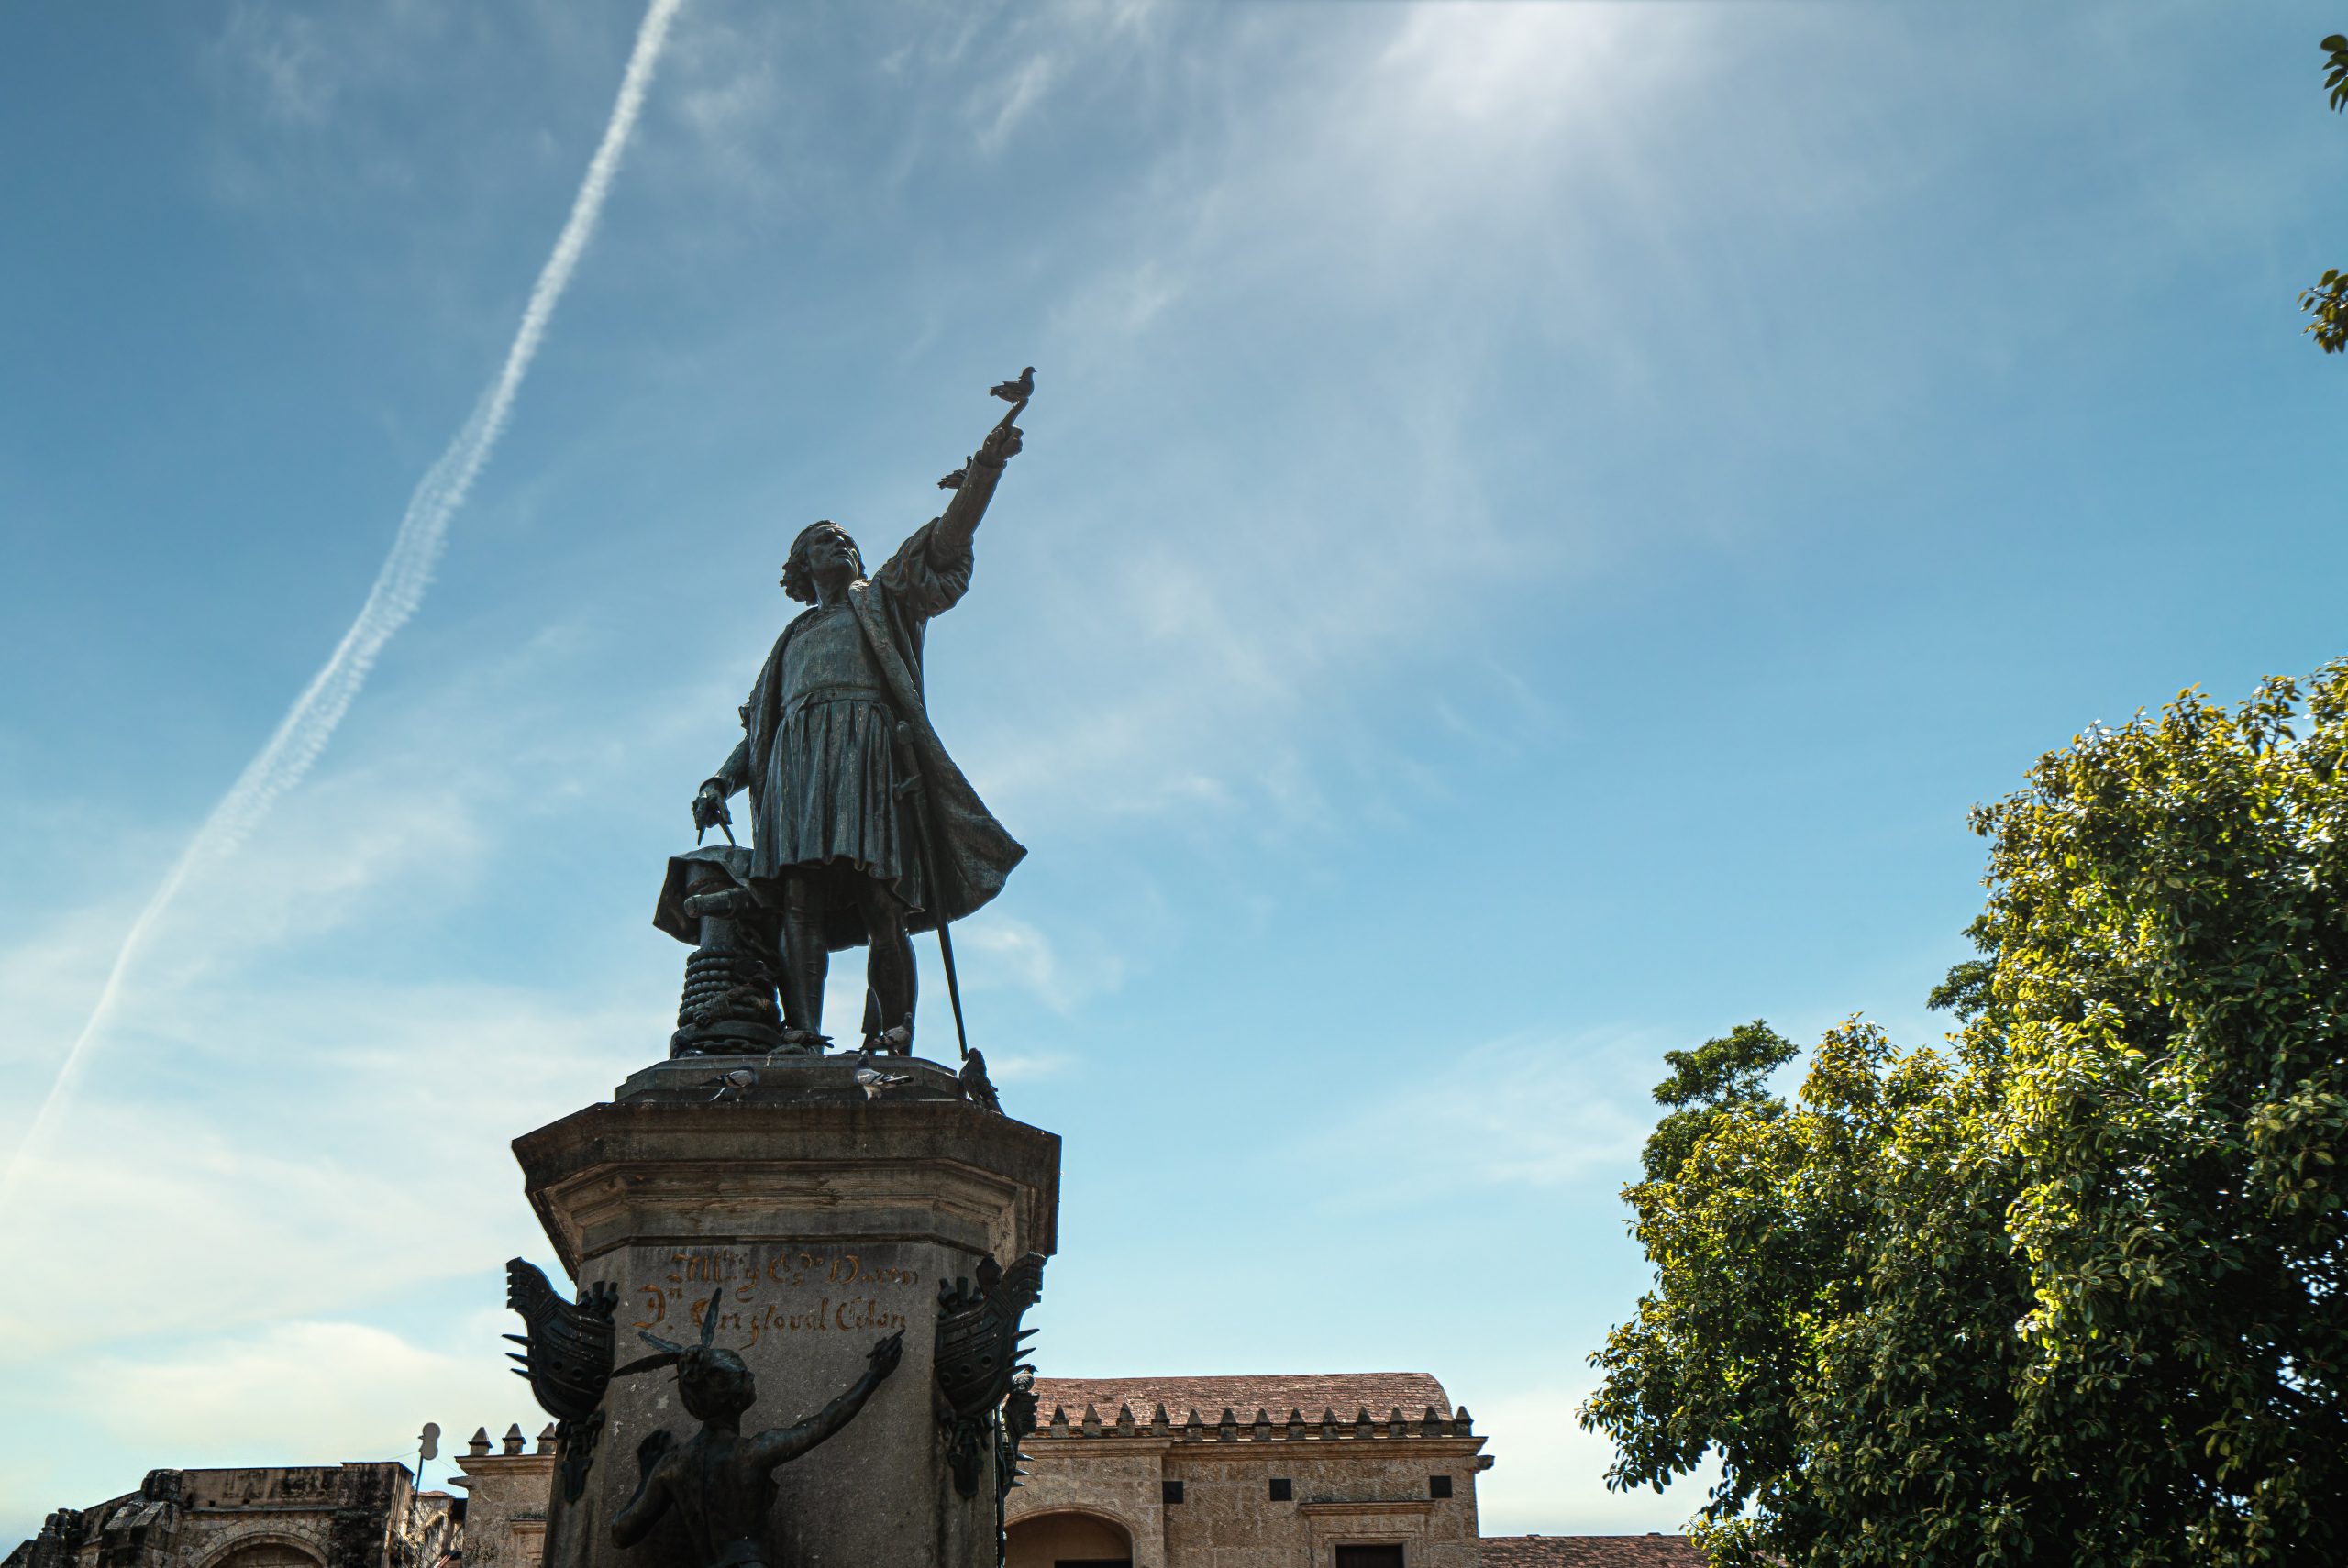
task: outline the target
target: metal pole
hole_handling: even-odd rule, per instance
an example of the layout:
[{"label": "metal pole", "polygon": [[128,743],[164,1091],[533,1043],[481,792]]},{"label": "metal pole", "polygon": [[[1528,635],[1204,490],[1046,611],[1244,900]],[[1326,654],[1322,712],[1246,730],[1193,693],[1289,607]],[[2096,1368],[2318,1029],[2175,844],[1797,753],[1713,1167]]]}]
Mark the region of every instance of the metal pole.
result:
[{"label": "metal pole", "polygon": [[[944,890],[938,878],[930,826],[925,784],[913,744],[911,726],[901,719],[894,731],[894,752],[902,778],[896,790],[913,804],[914,832],[930,900],[936,905]],[[957,970],[947,920],[940,907],[936,926],[957,1032],[961,1060],[967,1060],[969,1055]]]},{"label": "metal pole", "polygon": [[[946,921],[941,917],[936,927],[951,1006],[956,1025],[960,1059],[967,1061],[969,1055],[954,957]],[[928,873],[935,887],[935,872],[933,867]]]}]

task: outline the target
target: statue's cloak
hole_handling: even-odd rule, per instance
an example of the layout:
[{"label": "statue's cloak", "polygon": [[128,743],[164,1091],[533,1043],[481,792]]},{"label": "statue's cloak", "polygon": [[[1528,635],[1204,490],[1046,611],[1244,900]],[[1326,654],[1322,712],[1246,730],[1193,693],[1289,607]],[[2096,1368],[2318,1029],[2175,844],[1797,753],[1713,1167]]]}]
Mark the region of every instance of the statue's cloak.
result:
[{"label": "statue's cloak", "polygon": [[[993,817],[945,749],[925,712],[922,650],[927,620],[958,602],[968,588],[974,560],[968,538],[953,548],[934,520],[911,535],[878,572],[851,585],[847,595],[875,665],[885,679],[898,719],[908,726],[925,787],[925,809],[917,828],[927,857],[925,902],[908,920],[909,929],[919,932],[968,915],[992,900],[1025,851]],[[777,766],[775,740],[782,720],[784,653],[805,617],[803,613],[778,638],[741,712],[747,737],[741,756],[755,823],[767,820],[765,792],[786,787],[786,781],[769,777]],[[843,903],[825,910],[825,944],[834,949],[863,944],[869,937],[854,906]],[[765,834],[753,845],[752,874],[754,888],[781,874]]]}]

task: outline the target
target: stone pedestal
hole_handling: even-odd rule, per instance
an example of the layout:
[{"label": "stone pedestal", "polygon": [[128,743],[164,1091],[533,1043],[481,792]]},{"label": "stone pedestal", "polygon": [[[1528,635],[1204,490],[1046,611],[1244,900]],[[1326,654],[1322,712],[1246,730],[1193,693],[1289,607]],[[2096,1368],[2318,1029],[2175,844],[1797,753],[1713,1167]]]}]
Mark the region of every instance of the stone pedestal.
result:
[{"label": "stone pedestal", "polygon": [[[829,1441],[781,1469],[767,1539],[769,1568],[988,1568],[995,1562],[996,1479],[990,1467],[971,1497],[956,1489],[931,1392],[940,1286],[974,1275],[988,1255],[1003,1264],[1055,1250],[1059,1139],[967,1102],[949,1071],[926,1062],[881,1059],[874,1066],[907,1079],[868,1096],[851,1057],[702,1057],[663,1064],[633,1076],[614,1097],[515,1141],[529,1198],[572,1281],[619,1286],[618,1362],[651,1353],[638,1330],[685,1344],[699,1342],[703,1313],[717,1313],[714,1342],[738,1353],[756,1377],[758,1401],[741,1423],[744,1433],[801,1422],[857,1380],[876,1341],[904,1330],[903,1362],[856,1418]],[[693,1568],[685,1536],[673,1517],[633,1550],[612,1545],[609,1522],[637,1487],[637,1448],[657,1429],[682,1443],[699,1426],[680,1406],[674,1373],[661,1369],[613,1379],[581,1496],[570,1501],[559,1476],[549,1517],[546,1568]],[[746,1087],[722,1081],[737,1067],[757,1075]]]}]

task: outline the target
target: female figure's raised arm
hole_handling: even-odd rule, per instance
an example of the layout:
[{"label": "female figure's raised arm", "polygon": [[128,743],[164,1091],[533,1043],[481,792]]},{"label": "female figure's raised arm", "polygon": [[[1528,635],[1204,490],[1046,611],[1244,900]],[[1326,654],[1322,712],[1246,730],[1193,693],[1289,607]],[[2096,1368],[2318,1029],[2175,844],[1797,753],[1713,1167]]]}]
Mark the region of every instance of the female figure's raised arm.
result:
[{"label": "female figure's raised arm", "polygon": [[868,1369],[854,1384],[810,1419],[792,1427],[762,1431],[748,1441],[750,1463],[760,1471],[768,1471],[800,1456],[836,1433],[858,1412],[873,1392],[898,1365],[903,1352],[903,1330],[877,1342],[869,1354]]}]

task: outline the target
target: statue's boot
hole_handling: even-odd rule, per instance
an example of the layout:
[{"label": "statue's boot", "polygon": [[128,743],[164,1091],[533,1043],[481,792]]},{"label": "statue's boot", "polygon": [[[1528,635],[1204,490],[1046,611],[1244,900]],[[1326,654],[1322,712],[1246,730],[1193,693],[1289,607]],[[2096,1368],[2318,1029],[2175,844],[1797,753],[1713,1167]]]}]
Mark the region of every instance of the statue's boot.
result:
[{"label": "statue's boot", "polygon": [[869,933],[867,1034],[868,1049],[901,1055],[910,1055],[916,1002],[917,971],[902,907],[874,888],[869,895],[864,911]]},{"label": "statue's boot", "polygon": [[913,1034],[913,1020],[908,1013],[901,1013],[898,1023],[884,1026],[884,1004],[877,988],[869,984],[863,1024],[863,1049],[869,1054],[910,1055]]},{"label": "statue's boot", "polygon": [[816,1049],[829,1043],[820,1031],[828,964],[820,915],[802,901],[787,901],[782,917],[782,948],[779,990],[783,1005],[786,1043],[795,1040],[818,1043]]}]

